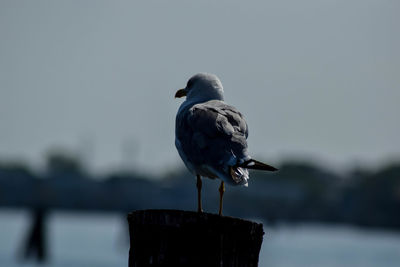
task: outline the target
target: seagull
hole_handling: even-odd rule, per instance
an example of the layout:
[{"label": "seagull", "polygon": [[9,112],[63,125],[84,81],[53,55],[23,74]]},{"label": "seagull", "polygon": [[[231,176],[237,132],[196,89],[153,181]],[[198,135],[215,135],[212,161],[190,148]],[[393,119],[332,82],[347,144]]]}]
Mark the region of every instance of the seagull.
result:
[{"label": "seagull", "polygon": [[248,132],[248,126],[242,114],[234,107],[224,102],[222,83],[215,74],[200,73],[191,77],[188,81],[185,88],[177,90],[175,98],[187,97],[180,107],[176,116],[175,145],[180,156],[188,170],[197,177],[198,205],[198,212],[202,213],[201,195],[202,181],[201,177],[207,177],[213,179],[221,179],[219,190],[219,215],[222,215],[223,195],[225,191],[225,184],[248,186],[249,173],[248,169],[254,169],[268,171],[276,171],[276,168],[256,160],[249,155],[247,142]]}]

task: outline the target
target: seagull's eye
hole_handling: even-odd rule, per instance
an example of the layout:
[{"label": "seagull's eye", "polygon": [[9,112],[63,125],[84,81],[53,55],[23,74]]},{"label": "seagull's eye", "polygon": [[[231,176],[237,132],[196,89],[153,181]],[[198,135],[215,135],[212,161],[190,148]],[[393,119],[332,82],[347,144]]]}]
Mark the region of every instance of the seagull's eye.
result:
[{"label": "seagull's eye", "polygon": [[187,84],[186,88],[189,89],[193,86],[193,82],[194,83],[192,79],[190,79],[187,83]]}]

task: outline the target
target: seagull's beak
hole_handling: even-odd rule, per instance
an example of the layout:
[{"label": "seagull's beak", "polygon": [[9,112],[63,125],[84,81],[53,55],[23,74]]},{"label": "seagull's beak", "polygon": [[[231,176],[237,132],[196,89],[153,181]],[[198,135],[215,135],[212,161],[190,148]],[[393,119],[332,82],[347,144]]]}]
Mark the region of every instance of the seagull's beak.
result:
[{"label": "seagull's beak", "polygon": [[175,97],[176,98],[180,98],[187,95],[187,90],[186,92],[185,88],[181,89],[180,89],[176,92]]}]

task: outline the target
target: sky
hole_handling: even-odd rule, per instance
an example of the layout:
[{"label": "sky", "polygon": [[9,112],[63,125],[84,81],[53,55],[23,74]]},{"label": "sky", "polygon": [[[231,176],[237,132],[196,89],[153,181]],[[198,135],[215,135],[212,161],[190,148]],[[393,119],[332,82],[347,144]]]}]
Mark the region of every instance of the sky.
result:
[{"label": "sky", "polygon": [[1,0],[0,6],[0,161],[22,161],[36,168],[43,168],[47,151],[60,148],[79,154],[92,172],[104,172],[119,168],[131,168],[157,174],[183,166],[174,146],[174,126],[176,112],[182,101],[173,98],[176,90],[185,86],[187,80],[197,72],[207,72],[217,74],[224,85],[225,101],[235,106],[245,115],[249,125],[249,148],[252,156],[279,166],[285,159],[310,160],[341,170],[357,165],[378,166],[400,158],[400,104],[400,30],[399,1],[372,0],[234,1],[30,1]]}]

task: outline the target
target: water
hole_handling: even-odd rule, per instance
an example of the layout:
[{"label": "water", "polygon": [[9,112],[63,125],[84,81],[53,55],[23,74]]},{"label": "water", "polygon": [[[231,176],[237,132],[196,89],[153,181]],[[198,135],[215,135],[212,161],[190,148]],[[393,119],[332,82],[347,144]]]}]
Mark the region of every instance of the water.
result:
[{"label": "water", "polygon": [[[365,230],[351,227],[304,224],[299,226],[288,226],[284,225],[274,228],[265,228],[266,233],[260,255],[260,267],[303,267],[322,266],[326,267],[341,266],[355,266],[370,267],[374,266],[395,267],[400,266],[400,234],[387,231]],[[128,266],[128,247],[127,232],[124,215],[116,214],[82,214],[57,212],[49,215],[49,243],[50,261],[43,266],[61,267],[73,266],[77,267],[96,266]],[[20,249],[28,228],[30,219],[27,212],[19,211],[0,210],[0,266],[10,267],[25,266],[39,266],[38,264],[17,260]]]},{"label": "water", "polygon": [[297,266],[321,266],[328,267],[339,266],[343,267],[350,266],[354,267],[357,266],[364,267],[381,266],[390,267],[400,266],[400,234],[391,232],[380,231],[364,230],[352,227],[340,226],[312,225],[304,225],[296,227],[290,227],[286,226],[273,229],[264,229],[267,235],[264,240],[260,258],[260,266],[277,266],[282,267]]}]

